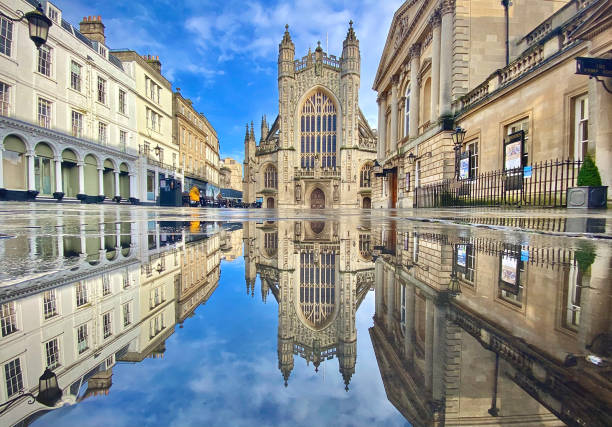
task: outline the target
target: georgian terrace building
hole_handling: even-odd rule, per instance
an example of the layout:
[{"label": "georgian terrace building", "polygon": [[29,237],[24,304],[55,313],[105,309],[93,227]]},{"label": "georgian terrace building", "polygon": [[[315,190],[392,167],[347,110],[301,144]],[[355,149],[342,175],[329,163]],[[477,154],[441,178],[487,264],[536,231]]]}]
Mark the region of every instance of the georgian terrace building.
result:
[{"label": "georgian terrace building", "polygon": [[[118,198],[124,200],[141,198],[137,172],[138,150],[136,144],[135,82],[133,74],[109,50],[105,43],[104,28],[100,17],[86,17],[80,25],[80,31],[62,18],[62,11],[50,2],[45,2],[45,12],[53,21],[46,44],[37,50],[29,38],[27,23],[10,21],[0,17],[2,31],[0,38],[0,199],[31,200],[35,198],[82,199],[89,201]],[[3,13],[15,17],[17,9],[27,11],[34,8],[37,2],[20,0],[3,0],[0,4]]]},{"label": "georgian terrace building", "polygon": [[[569,120],[569,100],[580,95],[580,85],[586,91],[588,79],[584,76],[575,79],[563,74],[548,79],[550,85],[557,85],[565,95],[553,101],[544,103],[545,89],[525,99],[526,92],[516,95],[506,109],[507,98],[528,72],[538,70],[539,74],[554,67],[550,60],[544,68],[545,57],[558,62],[560,53],[568,44],[562,40],[568,33],[559,20],[572,9],[579,15],[601,2],[593,1],[539,1],[515,0],[508,10],[509,33],[506,38],[505,8],[502,4],[479,0],[454,0],[428,1],[408,0],[400,7],[394,16],[373,87],[379,93],[379,139],[377,159],[382,167],[374,186],[374,207],[411,207],[416,204],[414,188],[454,177],[455,157],[451,133],[457,123],[467,129],[467,134],[461,151],[472,153],[473,174],[488,168],[501,168],[503,136],[520,128],[531,134],[525,153],[530,153],[529,162],[561,157],[568,152],[569,136],[562,135],[570,123],[558,123],[564,118]],[[502,87],[497,92],[505,104],[477,122],[463,123],[459,120],[466,102],[494,91]],[[556,37],[553,41],[540,36],[553,28]],[[553,127],[557,128],[559,138],[544,135]],[[534,88],[541,83],[532,80]],[[548,113],[537,116],[537,110]]]},{"label": "georgian terrace building", "polygon": [[219,143],[216,131],[204,115],[196,111],[191,100],[184,98],[179,89],[173,95],[173,137],[179,146],[180,167],[183,173],[184,179],[183,190],[188,191],[194,186],[198,187],[203,195],[215,198],[219,191],[220,181]]}]

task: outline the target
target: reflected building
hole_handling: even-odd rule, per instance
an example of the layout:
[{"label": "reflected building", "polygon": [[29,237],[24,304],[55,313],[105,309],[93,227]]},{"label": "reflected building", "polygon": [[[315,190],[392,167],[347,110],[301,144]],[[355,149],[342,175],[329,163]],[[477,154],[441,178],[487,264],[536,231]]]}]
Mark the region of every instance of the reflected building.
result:
[{"label": "reflected building", "polygon": [[[144,227],[153,229],[143,233],[139,224],[131,222],[129,217],[106,215],[64,224],[65,236],[47,236],[39,241],[37,237],[12,239],[16,244],[0,246],[4,256],[13,257],[16,250],[29,255],[34,259],[57,259],[56,264],[64,267],[60,270],[3,284],[0,294],[1,335],[0,340],[0,404],[19,396],[22,391],[37,394],[39,376],[48,367],[56,373],[64,395],[56,407],[75,404],[87,398],[108,394],[112,385],[113,368],[116,363],[142,361],[146,358],[163,357],[166,339],[173,333],[176,323],[182,324],[200,304],[204,304],[217,287],[220,271],[220,240],[217,226],[201,224],[197,233],[188,233],[182,223],[145,223]],[[51,409],[36,403],[28,405],[28,397],[14,401],[0,417],[1,425],[27,425]],[[56,226],[63,221],[61,216],[44,220]]]},{"label": "reflected building", "polygon": [[286,222],[279,223],[245,224],[244,237],[245,276],[248,293],[254,296],[256,276],[260,276],[261,298],[265,302],[272,296],[278,304],[278,364],[286,386],[294,366],[294,356],[301,357],[317,371],[322,362],[337,357],[347,392],[356,364],[356,342],[355,313],[368,291],[373,287],[374,269],[369,246],[370,238],[369,227],[351,223],[307,221]]},{"label": "reflected building", "polygon": [[609,369],[588,362],[587,355],[610,356],[609,337],[610,324],[609,301],[612,291],[608,275],[611,259],[608,246],[550,249],[550,241],[539,235],[530,235],[520,244],[514,245],[478,231],[432,228],[430,233],[424,228],[397,230],[392,224],[374,232],[374,255],[376,259],[376,312],[370,334],[388,399],[413,425],[496,425],[513,423],[523,425],[611,425],[612,399]]}]

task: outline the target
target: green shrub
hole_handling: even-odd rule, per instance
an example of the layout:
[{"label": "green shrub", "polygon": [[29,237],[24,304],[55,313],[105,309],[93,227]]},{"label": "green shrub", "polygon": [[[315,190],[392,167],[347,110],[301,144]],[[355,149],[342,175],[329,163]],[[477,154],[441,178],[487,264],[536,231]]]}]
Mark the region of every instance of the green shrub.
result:
[{"label": "green shrub", "polygon": [[593,245],[589,243],[581,243],[579,247],[575,252],[574,256],[577,263],[580,271],[584,272],[588,270],[593,263],[597,254]]},{"label": "green shrub", "polygon": [[598,169],[593,160],[590,156],[586,156],[578,174],[577,183],[578,186],[588,186],[592,187],[601,186],[602,184],[601,178]]}]

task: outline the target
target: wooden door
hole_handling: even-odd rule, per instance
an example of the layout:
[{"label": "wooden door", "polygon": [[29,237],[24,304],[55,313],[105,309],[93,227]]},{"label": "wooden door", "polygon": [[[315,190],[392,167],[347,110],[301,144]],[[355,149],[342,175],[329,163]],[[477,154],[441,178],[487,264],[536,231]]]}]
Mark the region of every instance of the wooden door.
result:
[{"label": "wooden door", "polygon": [[395,172],[391,173],[391,174],[389,182],[391,187],[390,189],[391,201],[391,208],[396,208],[397,204],[397,174],[398,173]]}]

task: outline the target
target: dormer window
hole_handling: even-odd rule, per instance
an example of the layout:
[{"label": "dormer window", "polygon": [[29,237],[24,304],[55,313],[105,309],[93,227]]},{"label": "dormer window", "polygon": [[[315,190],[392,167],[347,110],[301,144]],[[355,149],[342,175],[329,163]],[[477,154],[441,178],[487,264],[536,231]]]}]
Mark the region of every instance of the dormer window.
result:
[{"label": "dormer window", "polygon": [[47,3],[48,5],[47,15],[55,24],[60,25],[61,21],[60,11],[49,3]]},{"label": "dormer window", "polygon": [[107,48],[100,44],[98,46],[98,53],[102,56],[107,59],[108,57],[108,52]]}]

